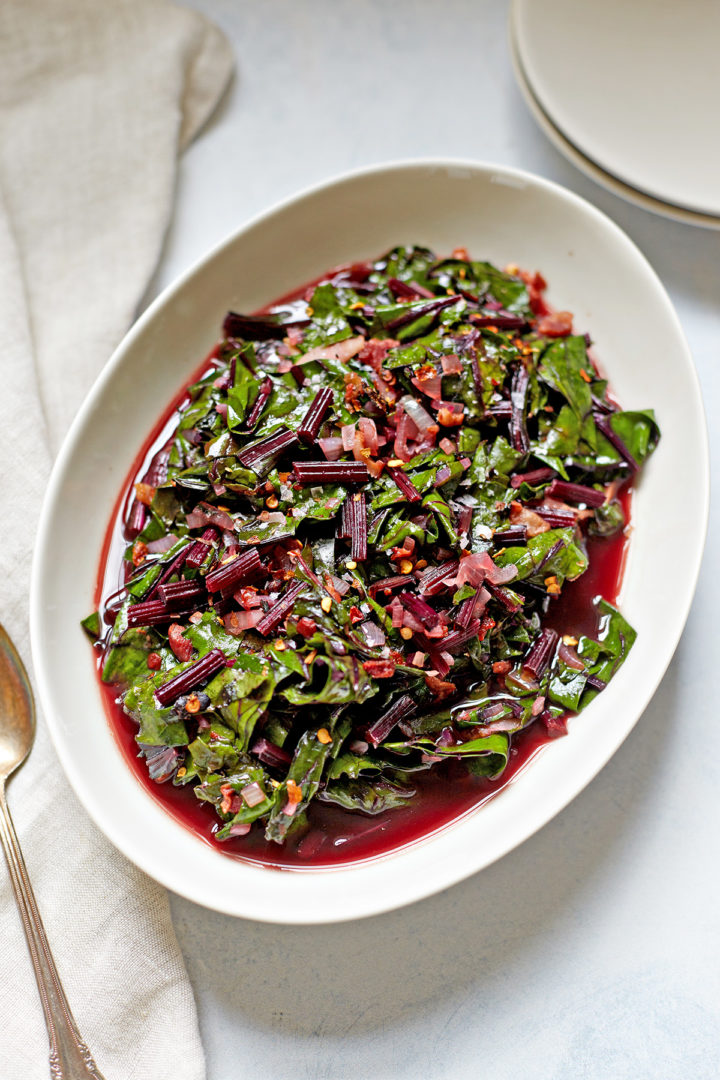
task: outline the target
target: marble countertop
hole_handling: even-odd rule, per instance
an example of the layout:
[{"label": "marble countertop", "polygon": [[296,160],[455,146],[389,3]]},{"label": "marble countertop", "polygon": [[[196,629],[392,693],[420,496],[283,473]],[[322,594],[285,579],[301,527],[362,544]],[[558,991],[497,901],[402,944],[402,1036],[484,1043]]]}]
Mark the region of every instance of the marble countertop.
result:
[{"label": "marble countertop", "polygon": [[[174,922],[196,994],[211,1080],[267,1076],[273,1080],[476,1080],[688,1080],[717,1080],[720,1049],[720,878],[717,822],[720,787],[720,732],[709,675],[717,661],[715,619],[720,603],[717,581],[709,572],[720,542],[715,504],[700,589],[679,649],[659,690],[627,742],[594,782],[557,818],[504,860],[440,895],[391,914],[329,927],[281,927],[230,919],[173,896]],[[719,447],[720,235],[658,218],[603,191],[563,159],[534,124],[514,83],[506,40],[507,4],[498,0],[402,0],[391,5],[379,0],[190,0],[228,33],[237,54],[237,78],[218,114],[182,161],[175,214],[152,295],[245,219],[300,188],[358,165],[419,156],[473,157],[526,168],[568,186],[601,208],[628,233],[654,265],[677,307],[700,374],[715,455]],[[672,566],[658,587],[672,589]]]}]

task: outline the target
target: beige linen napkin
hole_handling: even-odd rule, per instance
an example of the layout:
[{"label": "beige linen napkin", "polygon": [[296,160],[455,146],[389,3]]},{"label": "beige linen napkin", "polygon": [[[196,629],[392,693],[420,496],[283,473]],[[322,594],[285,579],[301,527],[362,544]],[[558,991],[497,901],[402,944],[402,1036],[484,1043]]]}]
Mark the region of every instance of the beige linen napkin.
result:
[{"label": "beige linen napkin", "polygon": [[[27,602],[32,542],[51,460],[84,394],[132,319],[159,255],[172,203],[177,154],[212,112],[229,78],[233,63],[224,37],[200,16],[161,0],[3,0],[0,4],[0,479],[0,617],[29,665]],[[205,1073],[193,996],[173,932],[165,892],[128,863],[93,826],[64,780],[40,717],[37,744],[29,761],[11,783],[9,799],[58,967],[79,1026],[107,1080],[199,1080]],[[30,964],[3,862],[0,866],[0,1077],[4,1080],[44,1080],[48,1076],[47,1041]]]}]

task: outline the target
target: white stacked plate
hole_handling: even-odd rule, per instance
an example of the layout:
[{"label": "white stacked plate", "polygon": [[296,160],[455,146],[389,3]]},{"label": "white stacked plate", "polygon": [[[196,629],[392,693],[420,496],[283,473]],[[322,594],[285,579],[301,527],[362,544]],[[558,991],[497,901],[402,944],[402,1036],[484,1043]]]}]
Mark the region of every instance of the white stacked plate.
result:
[{"label": "white stacked plate", "polygon": [[717,118],[720,99],[720,3],[716,0],[631,0],[543,0],[513,0],[510,23],[511,51],[519,86],[536,120],[557,148],[575,165],[607,189],[647,209],[690,224],[720,229],[720,125]]}]

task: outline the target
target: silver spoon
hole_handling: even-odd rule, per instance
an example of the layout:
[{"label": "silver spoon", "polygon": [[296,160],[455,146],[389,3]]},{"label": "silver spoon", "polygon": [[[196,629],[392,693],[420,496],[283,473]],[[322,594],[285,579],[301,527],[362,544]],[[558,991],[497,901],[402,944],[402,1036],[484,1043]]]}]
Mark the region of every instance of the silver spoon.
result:
[{"label": "silver spoon", "polygon": [[35,734],[35,710],[32,692],[24,666],[5,630],[0,624],[0,839],[8,864],[12,886],[21,916],[38,986],[50,1043],[50,1074],[53,1080],[104,1080],[90,1053],[80,1036],[57,972],[31,886],[22,854],[5,798],[5,786],[8,778],[25,760],[33,745]]}]

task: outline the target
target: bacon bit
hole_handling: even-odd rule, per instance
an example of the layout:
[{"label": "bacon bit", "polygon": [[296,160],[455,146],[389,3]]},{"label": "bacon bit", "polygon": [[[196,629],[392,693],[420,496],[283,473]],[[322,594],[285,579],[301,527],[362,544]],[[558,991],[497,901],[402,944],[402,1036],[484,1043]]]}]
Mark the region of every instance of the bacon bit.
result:
[{"label": "bacon bit", "polygon": [[325,613],[329,613],[332,607],[332,598],[329,596],[325,596],[321,601],[321,608]]},{"label": "bacon bit", "polygon": [[425,682],[436,700],[441,701],[455,694],[457,689],[454,683],[443,680],[437,676],[427,673],[425,676]]},{"label": "bacon bit", "polygon": [[187,699],[184,708],[187,713],[194,714],[200,711],[200,699],[196,693],[192,693]]},{"label": "bacon bit", "polygon": [[318,741],[325,745],[332,743],[332,737],[326,728],[320,728],[317,732],[317,737]]},{"label": "bacon bit", "polygon": [[550,738],[555,738],[563,736],[567,734],[567,724],[564,716],[554,717],[550,715],[543,716],[547,733]]},{"label": "bacon bit", "polygon": [[193,644],[183,636],[184,632],[184,628],[181,624],[175,623],[171,623],[168,630],[168,637],[170,646],[177,659],[182,662],[186,662],[190,660],[193,654],[194,650]]},{"label": "bacon bit", "polygon": [[402,574],[410,574],[413,569],[413,564],[411,560],[407,558],[405,558],[400,561],[399,565],[399,569]]},{"label": "bacon bit", "polygon": [[272,510],[278,508],[279,502],[277,496],[272,495],[265,499],[265,506]]},{"label": "bacon bit", "polygon": [[132,561],[134,566],[136,567],[140,566],[144,562],[148,552],[147,544],[142,541],[137,540],[133,546],[132,551]]},{"label": "bacon bit", "polygon": [[154,670],[159,670],[162,663],[162,659],[160,655],[156,652],[152,652],[148,654],[147,661],[147,665],[149,669]]},{"label": "bacon bit", "polygon": [[376,679],[385,678],[389,678],[394,676],[396,664],[391,660],[369,660],[363,662],[363,667],[367,674]]},{"label": "bacon bit", "polygon": [[279,472],[278,475],[280,482],[284,484],[287,483],[290,477],[290,472]]},{"label": "bacon bit", "polygon": [[234,792],[232,786],[228,784],[223,784],[220,789],[223,796],[220,806],[221,813],[229,813],[231,809]]},{"label": "bacon bit", "polygon": [[363,621],[365,617],[356,605],[352,605],[349,611],[350,622],[354,624],[358,622]]},{"label": "bacon bit", "polygon": [[297,621],[297,630],[306,639],[312,636],[316,630],[316,624],[313,619],[303,616]]},{"label": "bacon bit", "polygon": [[498,661],[493,663],[492,668],[493,672],[498,675],[506,675],[511,671],[512,665],[510,662],[505,660],[506,661]]},{"label": "bacon bit", "polygon": [[452,250],[451,258],[455,259],[459,261],[470,262],[470,255],[465,247],[457,247]]},{"label": "bacon bit", "polygon": [[404,626],[400,628],[400,633],[401,637],[405,640],[410,640],[413,635],[413,631],[408,627]]},{"label": "bacon bit", "polygon": [[494,628],[496,624],[495,620],[491,617],[486,615],[482,618],[480,627],[478,631],[478,638],[482,643],[488,632]]},{"label": "bacon bit", "polygon": [[518,501],[513,501],[510,506],[510,523],[515,524],[526,525],[528,537],[534,537],[549,530],[550,526],[541,516],[532,510],[525,507]]},{"label": "bacon bit", "polygon": [[136,497],[138,501],[146,506],[150,507],[156,494],[156,488],[144,482],[139,482],[134,485],[135,487]]},{"label": "bacon bit", "polygon": [[562,337],[567,336],[572,333],[573,316],[571,312],[565,311],[559,311],[557,312],[551,312],[543,316],[538,323],[537,329],[539,334],[549,337]]}]

